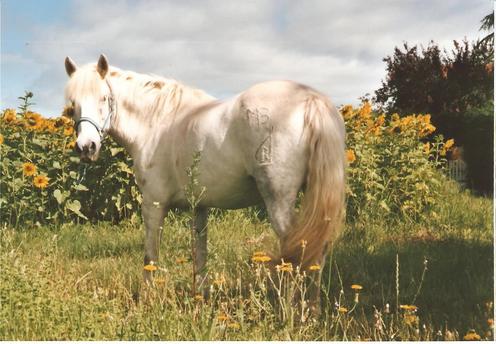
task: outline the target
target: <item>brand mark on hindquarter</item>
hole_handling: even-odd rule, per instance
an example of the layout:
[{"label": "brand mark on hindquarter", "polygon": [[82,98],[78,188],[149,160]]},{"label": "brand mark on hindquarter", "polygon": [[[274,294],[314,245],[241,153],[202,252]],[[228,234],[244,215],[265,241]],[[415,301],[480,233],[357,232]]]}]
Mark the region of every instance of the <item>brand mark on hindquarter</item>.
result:
[{"label": "brand mark on hindquarter", "polygon": [[260,144],[255,153],[255,158],[257,162],[261,165],[267,165],[272,163],[273,142],[272,135],[273,128],[270,122],[269,108],[260,108],[250,109],[246,109],[246,114],[249,125],[255,130],[262,139]]}]

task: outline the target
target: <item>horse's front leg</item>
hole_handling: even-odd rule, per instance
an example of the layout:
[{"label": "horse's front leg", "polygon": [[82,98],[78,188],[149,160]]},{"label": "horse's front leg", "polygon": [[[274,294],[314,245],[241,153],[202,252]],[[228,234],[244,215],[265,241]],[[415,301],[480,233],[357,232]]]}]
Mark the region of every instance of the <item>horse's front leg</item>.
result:
[{"label": "horse's front leg", "polygon": [[193,232],[195,235],[195,242],[193,255],[195,268],[195,283],[197,290],[202,290],[206,296],[208,292],[208,283],[206,263],[207,261],[207,230],[208,208],[197,208],[195,211],[195,215],[192,222]]},{"label": "horse's front leg", "polygon": [[[145,227],[145,242],[144,246],[145,250],[144,261],[144,265],[157,265],[159,257],[159,251],[161,235],[165,216],[167,213],[168,209],[165,204],[157,202],[150,202],[145,199],[142,205],[142,211]],[[147,283],[152,283],[152,272],[148,269],[144,269],[144,278]]]}]

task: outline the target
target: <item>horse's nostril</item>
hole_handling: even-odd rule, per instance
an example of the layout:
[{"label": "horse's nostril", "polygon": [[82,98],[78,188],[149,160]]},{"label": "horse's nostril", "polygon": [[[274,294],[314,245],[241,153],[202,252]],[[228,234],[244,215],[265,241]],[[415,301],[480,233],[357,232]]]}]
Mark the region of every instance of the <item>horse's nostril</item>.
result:
[{"label": "horse's nostril", "polygon": [[96,150],[96,144],[95,142],[91,142],[90,150],[91,152],[95,152]]}]

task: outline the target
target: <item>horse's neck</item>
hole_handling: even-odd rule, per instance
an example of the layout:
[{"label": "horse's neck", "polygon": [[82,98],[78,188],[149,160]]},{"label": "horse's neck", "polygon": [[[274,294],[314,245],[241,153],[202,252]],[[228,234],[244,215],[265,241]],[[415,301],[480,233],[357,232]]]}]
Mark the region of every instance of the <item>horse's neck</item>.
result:
[{"label": "horse's neck", "polygon": [[179,120],[195,108],[215,100],[215,98],[201,91],[178,84],[167,85],[168,89],[164,89],[164,93],[155,92],[155,96],[145,88],[136,90],[120,78],[111,81],[114,86],[115,97],[117,102],[117,110],[110,133],[118,143],[122,145],[130,154],[135,161],[144,152],[152,152],[162,136],[166,135],[174,122]]}]

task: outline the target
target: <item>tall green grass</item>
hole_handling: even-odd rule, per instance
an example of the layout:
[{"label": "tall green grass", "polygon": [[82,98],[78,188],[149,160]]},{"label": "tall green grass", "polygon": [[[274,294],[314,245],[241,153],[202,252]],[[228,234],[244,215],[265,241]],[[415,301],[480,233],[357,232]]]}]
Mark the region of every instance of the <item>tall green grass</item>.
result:
[{"label": "tall green grass", "polygon": [[[493,255],[492,200],[474,197],[468,193],[453,191],[453,195],[426,221],[412,223],[359,218],[348,224],[340,240],[335,246],[323,271],[323,310],[319,318],[295,306],[272,290],[264,267],[251,262],[252,253],[273,246],[276,242],[267,221],[259,218],[250,210],[212,213],[209,220],[209,268],[211,287],[210,298],[206,300],[191,294],[191,277],[190,240],[186,216],[173,213],[167,218],[161,248],[160,270],[156,273],[154,286],[145,286],[142,281],[143,230],[139,220],[125,222],[117,226],[106,223],[25,228],[16,230],[6,227],[1,231],[0,264],[2,279],[0,286],[0,338],[6,340],[45,340],[49,339],[106,340],[227,340],[415,340],[460,339],[472,329],[484,339],[494,338],[488,320],[493,318]],[[412,314],[396,308],[396,293],[400,305],[415,304],[419,309]],[[295,273],[287,276],[291,288],[302,288]],[[352,283],[364,286],[356,303]]]}]

